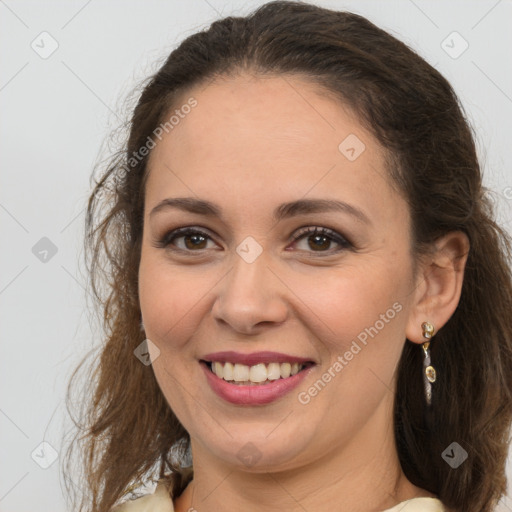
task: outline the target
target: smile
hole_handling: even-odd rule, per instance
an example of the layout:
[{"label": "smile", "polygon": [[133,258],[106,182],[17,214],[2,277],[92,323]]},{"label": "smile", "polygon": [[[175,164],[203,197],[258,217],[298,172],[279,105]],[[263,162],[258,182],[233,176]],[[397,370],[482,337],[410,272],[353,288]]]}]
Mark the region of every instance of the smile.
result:
[{"label": "smile", "polygon": [[212,392],[224,401],[239,406],[249,407],[254,406],[263,406],[282,399],[298,386],[319,365],[315,360],[271,351],[253,353],[249,354],[231,351],[225,351],[204,355],[199,359],[199,363],[205,377],[205,382]]},{"label": "smile", "polygon": [[265,385],[273,381],[282,379],[286,379],[297,374],[313,364],[312,362],[301,363],[293,362],[282,362],[261,363],[250,366],[244,364],[228,362],[210,361],[204,361],[212,373],[213,373],[219,378],[236,385]]}]

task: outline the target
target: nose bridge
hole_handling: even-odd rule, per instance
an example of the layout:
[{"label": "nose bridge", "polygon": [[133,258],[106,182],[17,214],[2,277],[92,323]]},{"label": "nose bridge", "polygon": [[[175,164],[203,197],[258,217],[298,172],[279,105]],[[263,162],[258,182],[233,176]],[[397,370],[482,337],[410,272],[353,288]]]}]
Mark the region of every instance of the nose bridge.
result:
[{"label": "nose bridge", "polygon": [[215,320],[223,321],[239,331],[250,332],[258,323],[269,322],[281,323],[286,318],[287,308],[286,303],[282,295],[282,286],[269,267],[271,263],[266,252],[262,248],[258,249],[252,240],[245,240],[236,248],[236,252],[233,256],[233,266],[220,285],[212,310]]}]

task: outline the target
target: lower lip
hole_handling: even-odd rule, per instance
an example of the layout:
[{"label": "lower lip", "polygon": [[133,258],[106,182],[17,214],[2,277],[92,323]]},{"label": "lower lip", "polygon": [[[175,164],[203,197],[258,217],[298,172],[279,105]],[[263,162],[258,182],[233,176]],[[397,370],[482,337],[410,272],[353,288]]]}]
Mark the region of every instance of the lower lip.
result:
[{"label": "lower lip", "polygon": [[206,376],[207,381],[214,392],[221,398],[231,403],[238,405],[262,405],[270,403],[284,396],[298,386],[312,369],[314,365],[307,368],[290,377],[283,379],[281,378],[266,384],[252,385],[244,385],[232,384],[214,374],[203,361],[200,364]]}]

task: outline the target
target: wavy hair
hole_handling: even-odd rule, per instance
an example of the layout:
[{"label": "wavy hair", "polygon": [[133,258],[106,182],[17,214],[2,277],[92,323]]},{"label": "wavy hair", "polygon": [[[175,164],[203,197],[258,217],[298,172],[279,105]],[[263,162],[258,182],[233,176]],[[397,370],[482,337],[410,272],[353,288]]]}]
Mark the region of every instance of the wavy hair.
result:
[{"label": "wavy hair", "polygon": [[[411,245],[415,262],[427,252],[437,238],[457,229],[467,234],[471,245],[459,305],[431,346],[431,357],[442,378],[437,381],[431,407],[423,402],[422,353],[415,344],[406,341],[399,363],[394,406],[394,430],[400,464],[409,481],[434,494],[454,512],[490,512],[506,491],[506,464],[512,418],[512,313],[511,238],[495,221],[494,201],[483,183],[472,132],[460,102],[447,80],[408,46],[363,17],[349,12],[339,12],[300,2],[275,1],[263,5],[246,17],[227,17],[185,39],[146,82],[132,116],[127,140],[105,167],[88,201],[85,242],[90,285],[103,319],[104,339],[86,377],[89,383],[80,420],[74,420],[79,428],[68,453],[68,464],[79,445],[85,485],[79,511],[107,512],[151,472],[167,480],[174,496],[181,493],[187,481],[183,460],[190,445],[189,435],[173,413],[160,390],[151,367],[140,364],[133,351],[144,339],[138,293],[138,272],[142,234],[147,156],[133,159],[187,91],[200,83],[249,70],[261,75],[301,76],[327,91],[352,110],[387,151],[390,176],[409,204],[413,227]],[[468,459],[456,469],[451,468],[440,455],[454,440],[468,452]],[[84,359],[70,381],[69,393]]]}]

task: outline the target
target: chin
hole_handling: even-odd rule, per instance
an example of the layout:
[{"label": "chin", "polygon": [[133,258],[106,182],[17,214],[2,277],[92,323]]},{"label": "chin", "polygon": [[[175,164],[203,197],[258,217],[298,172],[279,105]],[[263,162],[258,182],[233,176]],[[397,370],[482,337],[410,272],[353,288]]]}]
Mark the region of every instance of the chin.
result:
[{"label": "chin", "polygon": [[261,473],[273,471],[281,471],[290,469],[301,464],[298,459],[303,457],[308,443],[303,436],[286,434],[281,437],[274,436],[274,439],[269,439],[263,432],[267,430],[255,429],[254,435],[246,429],[243,434],[237,435],[233,434],[226,444],[218,445],[211,440],[201,443],[209,447],[214,456],[222,460],[227,464],[249,472]]}]

